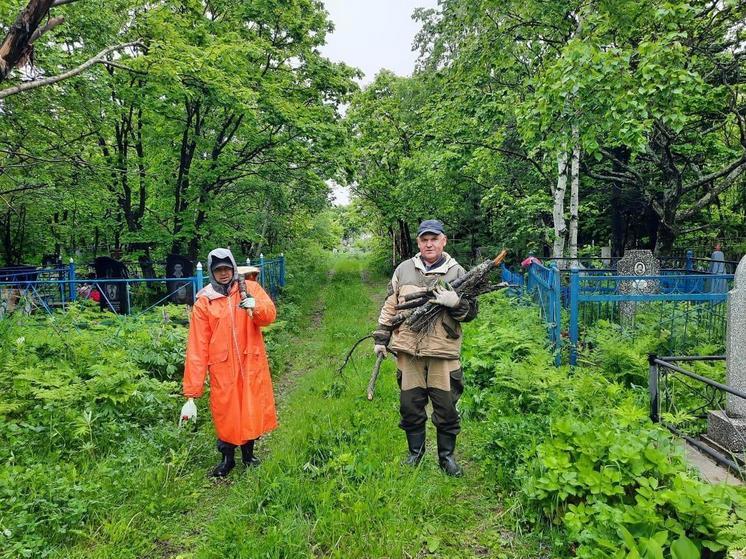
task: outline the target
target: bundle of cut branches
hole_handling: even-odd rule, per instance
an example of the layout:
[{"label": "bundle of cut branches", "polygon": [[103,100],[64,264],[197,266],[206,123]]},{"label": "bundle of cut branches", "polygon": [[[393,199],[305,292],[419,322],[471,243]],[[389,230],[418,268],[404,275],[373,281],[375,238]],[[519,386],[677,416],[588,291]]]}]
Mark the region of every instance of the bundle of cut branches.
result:
[{"label": "bundle of cut branches", "polygon": [[[405,301],[395,307],[399,312],[391,323],[394,328],[406,322],[408,326],[418,333],[424,333],[430,327],[434,325],[438,316],[445,308],[432,302],[433,290],[438,284],[431,288],[414,293],[405,297]],[[451,282],[449,287],[453,289],[461,296],[465,296],[470,298],[509,286],[505,283],[493,284],[489,282],[488,275],[491,270],[500,265],[508,252],[504,249],[495,259],[486,261],[472,269],[460,278]],[[380,368],[384,358],[379,355],[373,368],[367,389],[367,400],[373,400],[376,382],[380,372]],[[339,375],[343,371],[356,347],[365,340],[373,336],[367,335],[357,341],[348,352],[342,365],[338,370]]]},{"label": "bundle of cut branches", "polygon": [[[418,292],[406,297],[405,302],[396,306],[397,310],[402,311],[397,314],[392,322],[394,327],[404,324],[415,332],[425,332],[434,326],[438,315],[445,309],[432,301],[433,290],[439,283],[432,288]],[[490,284],[488,280],[488,275],[491,270],[500,265],[507,254],[507,250],[502,250],[495,259],[486,261],[471,269],[463,276],[449,283],[451,288],[462,297],[473,298],[503,286]]]}]

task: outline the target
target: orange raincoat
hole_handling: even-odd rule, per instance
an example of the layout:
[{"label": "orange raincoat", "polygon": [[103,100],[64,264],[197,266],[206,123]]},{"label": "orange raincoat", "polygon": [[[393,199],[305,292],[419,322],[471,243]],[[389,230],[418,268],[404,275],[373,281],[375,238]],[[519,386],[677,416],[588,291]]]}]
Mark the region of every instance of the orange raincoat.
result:
[{"label": "orange raincoat", "polygon": [[277,421],[270,372],[261,327],[271,324],[276,319],[276,309],[271,299],[256,281],[246,280],[247,290],[256,302],[252,318],[247,311],[238,307],[241,298],[238,286],[235,282],[227,296],[219,294],[210,284],[200,291],[192,312],[186,354],[183,388],[185,397],[199,397],[203,393],[206,374],[210,373],[210,406],[218,439],[236,445],[255,439],[276,428]]}]

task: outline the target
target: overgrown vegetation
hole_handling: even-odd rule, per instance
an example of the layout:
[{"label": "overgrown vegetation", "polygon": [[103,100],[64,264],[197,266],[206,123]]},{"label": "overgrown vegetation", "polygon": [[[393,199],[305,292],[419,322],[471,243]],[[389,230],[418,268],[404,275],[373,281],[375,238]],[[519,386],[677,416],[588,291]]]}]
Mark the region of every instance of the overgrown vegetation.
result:
[{"label": "overgrown vegetation", "polygon": [[589,365],[573,370],[554,367],[545,343],[545,329],[534,308],[500,294],[483,296],[479,319],[466,326],[464,360],[468,387],[460,403],[464,420],[458,448],[468,475],[456,481],[438,472],[432,440],[420,469],[403,468],[404,440],[397,426],[397,391],[391,363],[385,364],[375,401],[367,402],[364,389],[373,358],[359,354],[341,382],[333,373],[346,348],[373,324],[387,278],[369,275],[362,260],[345,259],[326,272],[322,255],[308,248],[281,306],[280,321],[266,336],[280,388],[281,428],[259,444],[266,461],[260,470],[233,473],[228,484],[214,484],[205,477],[217,456],[205,401],[199,401],[202,418],[196,431],[177,429],[175,418],[182,401],[179,385],[184,337],[183,310],[173,307],[137,318],[116,317],[85,306],[38,320],[14,318],[0,322],[0,480],[0,557],[130,557],[179,555],[183,557],[339,557],[420,556],[451,558],[482,556],[508,557],[661,558],[725,557],[726,550],[746,546],[746,497],[743,490],[704,484],[684,465],[680,445],[646,418],[647,395],[636,370],[644,360],[612,326],[601,325]]},{"label": "overgrown vegetation", "polygon": [[[0,322],[0,557],[27,557],[68,556],[60,550],[79,541],[84,546],[106,542],[115,548],[134,531],[146,532],[148,545],[161,528],[152,519],[162,522],[193,509],[195,496],[205,490],[204,473],[215,457],[213,432],[205,397],[200,404],[201,421],[195,433],[178,429],[176,421],[183,400],[181,390],[187,318],[185,307],[167,306],[139,317],[122,317],[100,312],[97,305],[80,302],[64,313],[26,317],[14,315]],[[310,314],[325,274],[325,255],[316,245],[309,242],[288,255],[289,285],[280,302],[279,319],[265,335],[274,375],[281,375],[294,355],[289,341]]]},{"label": "overgrown vegetation", "polygon": [[[189,439],[181,437],[173,418],[178,403],[179,375],[183,367],[184,326],[161,320],[161,313],[139,319],[108,318],[91,305],[77,305],[64,314],[30,320],[13,317],[0,322],[0,389],[3,395],[0,410],[0,476],[2,480],[2,503],[0,517],[4,557],[46,557],[54,548],[86,534],[86,528],[98,518],[125,505],[152,515],[167,513],[180,507],[178,498],[164,498],[161,487],[181,483],[190,451]],[[172,306],[167,312],[172,316],[185,312]]]},{"label": "overgrown vegetation", "polygon": [[635,351],[645,345],[632,346],[608,324],[599,333],[597,350],[590,358],[599,360],[600,367],[553,368],[549,352],[543,346],[545,331],[533,308],[495,294],[481,306],[479,323],[467,328],[464,368],[474,388],[464,396],[464,412],[485,423],[482,458],[502,485],[513,490],[525,508],[527,521],[560,527],[562,535],[555,539],[562,553],[591,558],[671,557],[675,558],[724,557],[726,548],[746,548],[746,494],[741,490],[702,483],[686,468],[680,449],[663,429],[653,425],[646,416],[647,392],[639,387],[647,369],[646,356]]}]

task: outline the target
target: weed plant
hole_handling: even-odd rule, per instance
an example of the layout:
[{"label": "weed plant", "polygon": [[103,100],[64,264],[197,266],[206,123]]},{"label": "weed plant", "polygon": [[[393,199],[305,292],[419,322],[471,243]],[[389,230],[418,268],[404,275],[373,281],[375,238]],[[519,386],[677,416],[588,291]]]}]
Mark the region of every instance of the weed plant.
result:
[{"label": "weed plant", "polygon": [[467,383],[473,388],[464,395],[462,410],[466,416],[479,419],[483,424],[482,459],[502,486],[513,491],[524,507],[525,520],[535,527],[558,527],[560,536],[555,536],[556,554],[589,558],[673,558],[726,557],[726,550],[746,547],[746,496],[742,489],[704,484],[686,466],[679,447],[663,429],[647,420],[645,392],[640,388],[647,373],[646,353],[661,341],[653,335],[625,339],[612,324],[600,324],[595,332],[593,353],[584,360],[599,363],[595,366],[554,368],[546,342],[545,329],[534,309],[498,293],[481,299],[480,320],[466,327],[464,361]]},{"label": "weed plant", "polygon": [[[0,558],[90,556],[91,552],[74,551],[94,546],[102,556],[137,556],[137,548],[150,548],[165,519],[175,519],[194,508],[195,495],[205,490],[205,474],[217,456],[206,396],[198,402],[201,419],[195,431],[178,429],[176,420],[183,401],[181,386],[188,319],[186,307],[168,305],[134,318],[102,313],[93,302],[78,302],[63,313],[25,317],[17,314],[0,321]],[[279,302],[279,319],[265,336],[274,376],[282,373],[293,352],[287,338],[297,330],[302,314],[310,314],[327,265],[324,254],[311,244],[287,255],[288,286]]]}]

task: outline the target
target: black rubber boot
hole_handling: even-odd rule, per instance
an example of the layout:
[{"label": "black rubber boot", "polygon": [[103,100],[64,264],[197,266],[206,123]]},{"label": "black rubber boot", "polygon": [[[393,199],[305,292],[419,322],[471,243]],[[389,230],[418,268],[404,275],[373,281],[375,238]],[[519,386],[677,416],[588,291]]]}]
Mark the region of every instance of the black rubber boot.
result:
[{"label": "black rubber boot", "polygon": [[235,448],[231,448],[230,450],[226,449],[221,450],[223,457],[222,461],[216,466],[211,475],[211,477],[221,478],[226,477],[235,466],[235,461],[234,454]]},{"label": "black rubber boot", "polygon": [[251,440],[241,445],[242,460],[245,466],[248,468],[259,466],[261,462],[254,454],[254,450],[255,440]]},{"label": "black rubber boot", "polygon": [[456,477],[460,477],[463,473],[462,469],[455,460],[453,455],[455,448],[456,436],[447,433],[439,432],[437,434],[437,441],[439,461],[440,468],[448,475]]},{"label": "black rubber boot", "polygon": [[422,431],[412,432],[406,432],[409,452],[408,456],[405,460],[405,464],[411,466],[417,466],[420,462],[425,452],[426,431],[423,427]]}]

